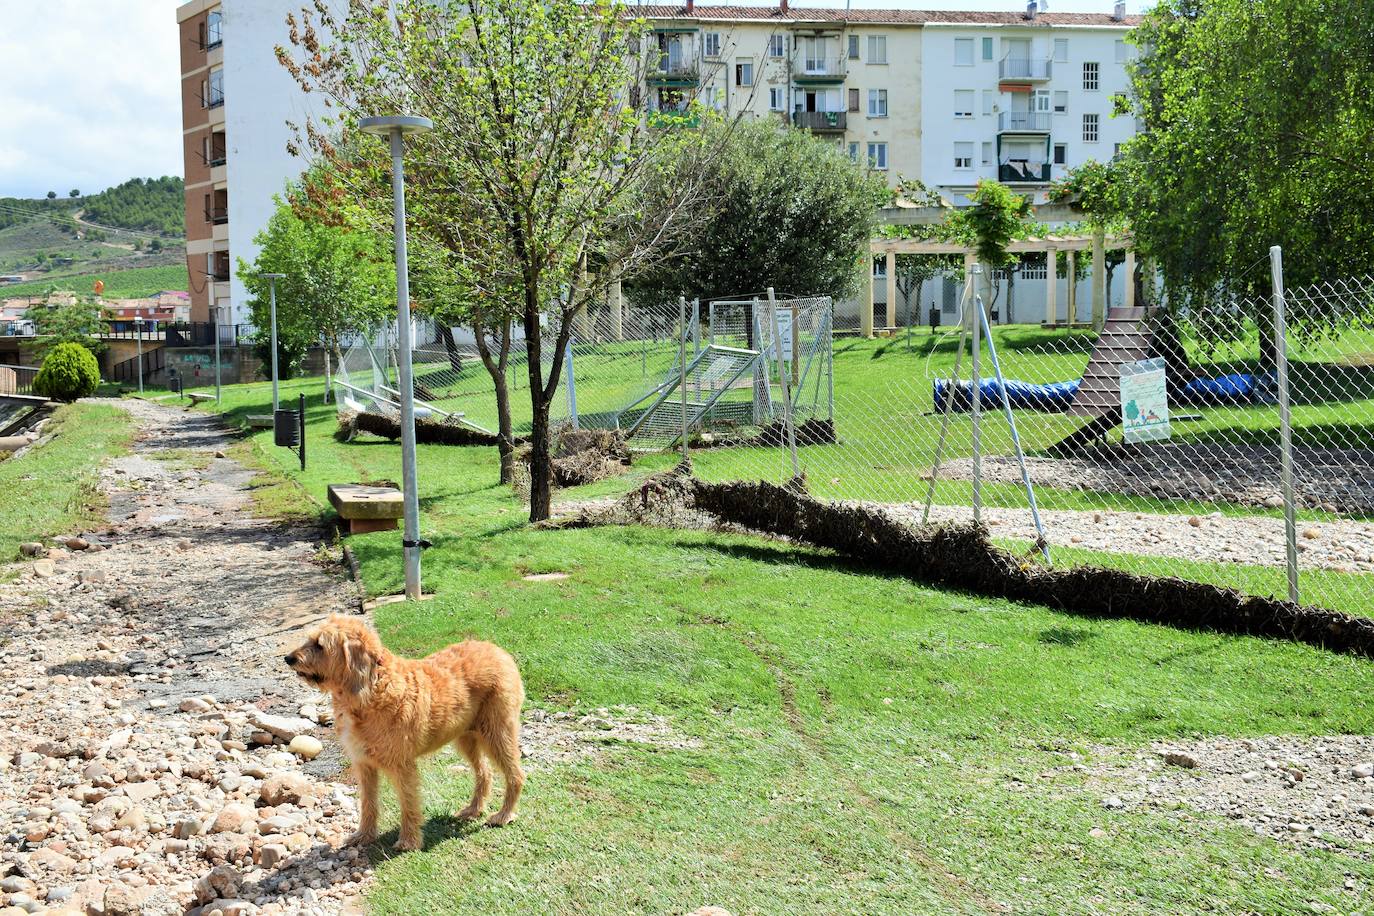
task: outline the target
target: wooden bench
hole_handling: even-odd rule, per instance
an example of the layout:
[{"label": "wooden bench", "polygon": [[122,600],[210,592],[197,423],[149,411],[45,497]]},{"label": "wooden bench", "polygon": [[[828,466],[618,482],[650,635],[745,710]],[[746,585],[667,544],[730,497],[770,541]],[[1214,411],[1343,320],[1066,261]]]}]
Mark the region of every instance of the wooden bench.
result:
[{"label": "wooden bench", "polygon": [[196,393],[188,393],[187,396],[194,406],[202,403],[206,403],[216,401],[215,395]]},{"label": "wooden bench", "polygon": [[349,522],[349,534],[395,529],[403,513],[403,497],[398,489],[390,487],[380,487],[351,484],[334,484],[327,487],[329,501],[341,518]]},{"label": "wooden bench", "polygon": [[264,415],[246,415],[246,423],[250,429],[271,429],[274,427],[272,414]]}]

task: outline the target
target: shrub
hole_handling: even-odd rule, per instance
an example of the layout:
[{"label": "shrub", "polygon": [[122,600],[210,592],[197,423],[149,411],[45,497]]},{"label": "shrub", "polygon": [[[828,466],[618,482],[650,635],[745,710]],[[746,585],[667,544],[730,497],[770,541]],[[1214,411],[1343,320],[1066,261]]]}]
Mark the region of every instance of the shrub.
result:
[{"label": "shrub", "polygon": [[46,354],[40,369],[34,380],[33,389],[39,395],[60,401],[69,402],[94,394],[99,383],[99,368],[96,358],[87,348],[73,342],[64,342],[53,346]]}]

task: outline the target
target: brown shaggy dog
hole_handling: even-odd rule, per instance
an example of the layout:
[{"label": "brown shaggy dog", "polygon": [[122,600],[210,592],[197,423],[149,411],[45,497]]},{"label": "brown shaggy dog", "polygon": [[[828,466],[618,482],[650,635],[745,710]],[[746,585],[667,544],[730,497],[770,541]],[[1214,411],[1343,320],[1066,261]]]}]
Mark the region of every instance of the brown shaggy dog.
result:
[{"label": "brown shaggy dog", "polygon": [[397,793],[402,811],[397,850],[421,848],[422,811],[417,760],[452,742],[469,762],[476,779],[472,799],[456,816],[462,820],[480,817],[492,783],[487,757],[502,771],[506,789],[501,809],[486,822],[493,827],[512,822],[525,777],[520,765],[519,730],[524,691],[517,665],[507,651],[487,642],[467,641],[449,646],[419,661],[401,658],[384,649],[376,633],[360,619],[336,614],[315,630],[284,660],[301,678],[331,695],[341,744],[354,765],[361,794],[360,830],[348,841],[366,843],[376,839],[379,773],[386,773]]}]

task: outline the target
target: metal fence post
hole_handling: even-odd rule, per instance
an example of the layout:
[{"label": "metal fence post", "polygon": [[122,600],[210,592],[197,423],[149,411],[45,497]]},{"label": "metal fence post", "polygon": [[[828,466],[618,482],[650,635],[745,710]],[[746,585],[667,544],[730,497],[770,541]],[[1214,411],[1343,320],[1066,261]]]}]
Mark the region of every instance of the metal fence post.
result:
[{"label": "metal fence post", "polygon": [[575,375],[574,368],[574,348],[575,338],[570,336],[566,345],[567,387],[567,398],[570,421],[574,430],[579,429],[579,424],[577,404]]},{"label": "metal fence post", "polygon": [[1274,340],[1276,352],[1278,399],[1280,422],[1281,485],[1284,507],[1288,599],[1294,603],[1299,603],[1296,514],[1289,383],[1286,337],[1286,309],[1281,246],[1271,246],[1270,251],[1274,317]]},{"label": "metal fence post", "polygon": [[[981,377],[981,316],[976,317],[969,311],[966,318],[972,321],[971,337],[972,349],[971,431],[973,476],[972,483],[972,506],[974,525],[981,524],[981,484],[982,462],[981,437],[981,397],[980,393]],[[981,281],[982,265],[976,263],[971,267],[975,292],[970,303],[972,307],[981,311],[982,299],[976,292],[977,286]]]},{"label": "metal fence post", "polygon": [[[773,344],[776,352],[780,385],[783,399],[783,412],[785,439],[789,452],[793,480],[800,479],[800,473],[792,411],[792,407],[788,368],[785,364],[775,297],[773,286],[767,289]],[[791,326],[791,338],[795,341],[798,333],[797,322],[794,314]]]},{"label": "metal fence post", "polygon": [[679,335],[680,389],[682,458],[684,465],[689,461],[689,448],[688,441],[689,427],[687,405],[687,370],[686,347],[687,334],[686,313],[686,302],[685,297],[679,296]]}]

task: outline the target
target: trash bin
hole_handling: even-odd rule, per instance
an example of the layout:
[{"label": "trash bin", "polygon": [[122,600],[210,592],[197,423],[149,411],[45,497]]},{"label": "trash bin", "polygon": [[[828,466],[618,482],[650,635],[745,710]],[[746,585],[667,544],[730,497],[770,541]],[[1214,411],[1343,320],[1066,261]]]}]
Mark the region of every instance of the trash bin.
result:
[{"label": "trash bin", "polygon": [[274,412],[273,426],[274,430],[274,442],[276,446],[296,448],[299,444],[298,412],[293,409],[279,409]]}]

